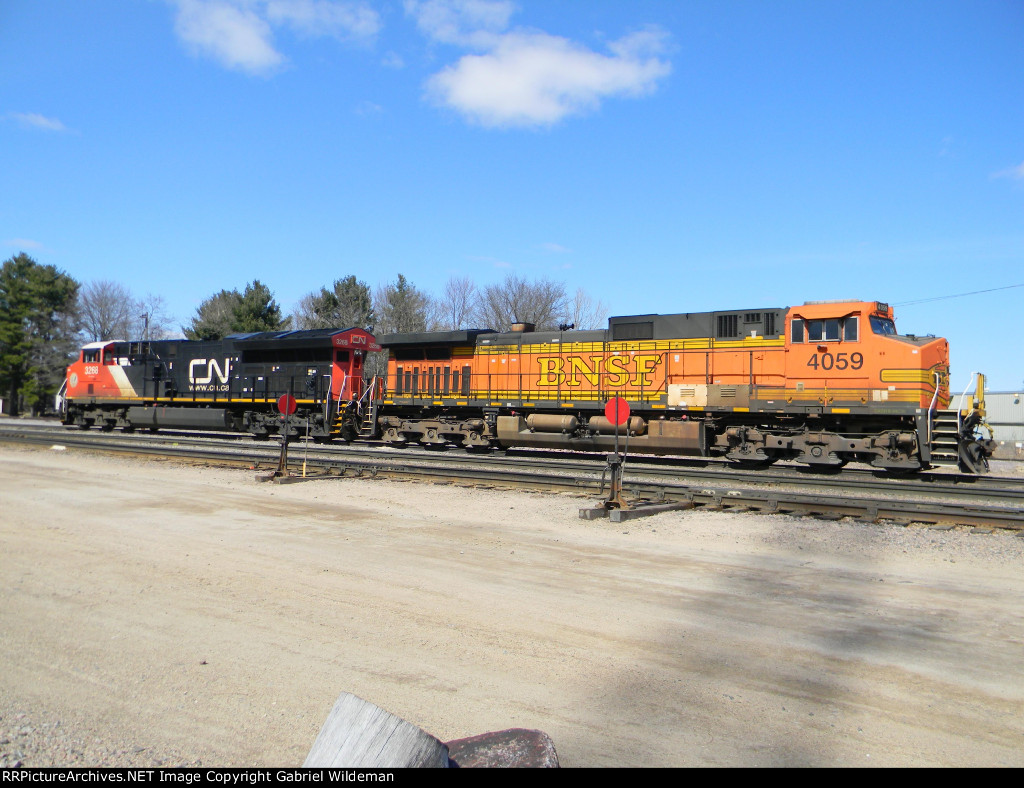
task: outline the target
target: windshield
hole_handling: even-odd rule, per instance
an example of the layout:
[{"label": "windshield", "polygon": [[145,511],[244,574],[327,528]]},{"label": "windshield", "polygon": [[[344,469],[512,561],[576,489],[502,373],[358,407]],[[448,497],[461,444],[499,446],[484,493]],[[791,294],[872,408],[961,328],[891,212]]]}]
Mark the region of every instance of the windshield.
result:
[{"label": "windshield", "polygon": [[871,315],[870,322],[873,333],[885,335],[897,335],[894,323],[891,319]]}]

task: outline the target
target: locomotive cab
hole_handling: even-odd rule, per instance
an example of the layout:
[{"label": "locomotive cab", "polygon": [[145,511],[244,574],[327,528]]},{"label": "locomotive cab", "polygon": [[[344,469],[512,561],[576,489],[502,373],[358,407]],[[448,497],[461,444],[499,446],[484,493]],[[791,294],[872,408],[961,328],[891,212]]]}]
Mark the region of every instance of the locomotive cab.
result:
[{"label": "locomotive cab", "polygon": [[887,403],[934,409],[947,407],[950,399],[948,387],[949,344],[943,338],[898,335],[891,306],[881,302],[809,302],[791,309],[787,321],[787,379],[794,390],[787,400],[832,408],[856,408],[875,402],[874,413],[899,412],[887,409]]},{"label": "locomotive cab", "polygon": [[91,342],[82,348],[77,359],[69,365],[63,391],[66,399],[89,397],[117,397],[131,390],[122,368],[128,366],[129,362],[126,352],[127,343],[119,341]]},{"label": "locomotive cab", "polygon": [[331,395],[336,402],[345,402],[359,400],[364,394],[363,373],[366,353],[380,351],[381,347],[372,335],[360,329],[350,329],[346,331],[334,334],[331,338],[334,353]]}]

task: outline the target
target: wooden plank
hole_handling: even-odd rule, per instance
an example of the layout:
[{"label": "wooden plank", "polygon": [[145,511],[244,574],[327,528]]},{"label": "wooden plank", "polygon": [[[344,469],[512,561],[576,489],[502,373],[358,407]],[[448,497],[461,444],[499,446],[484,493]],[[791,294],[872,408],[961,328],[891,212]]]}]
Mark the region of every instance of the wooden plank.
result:
[{"label": "wooden plank", "polygon": [[444,768],[449,766],[448,748],[445,744],[416,726],[350,693],[342,693],[329,714],[303,764],[304,767],[375,768],[435,767]]},{"label": "wooden plank", "polygon": [[624,522],[630,520],[651,516],[665,512],[682,510],[693,508],[693,503],[688,501],[683,501],[679,502],[658,504],[644,504],[628,510],[619,509],[610,511],[609,518],[612,522]]}]

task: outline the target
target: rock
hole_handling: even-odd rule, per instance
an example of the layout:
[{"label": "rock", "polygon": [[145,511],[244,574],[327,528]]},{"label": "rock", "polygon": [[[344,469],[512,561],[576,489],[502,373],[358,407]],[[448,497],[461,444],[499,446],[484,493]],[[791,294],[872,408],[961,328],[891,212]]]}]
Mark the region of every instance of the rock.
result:
[{"label": "rock", "polygon": [[541,731],[521,729],[507,729],[448,742],[449,757],[453,764],[461,768],[558,768],[559,764],[554,746],[549,736]]}]

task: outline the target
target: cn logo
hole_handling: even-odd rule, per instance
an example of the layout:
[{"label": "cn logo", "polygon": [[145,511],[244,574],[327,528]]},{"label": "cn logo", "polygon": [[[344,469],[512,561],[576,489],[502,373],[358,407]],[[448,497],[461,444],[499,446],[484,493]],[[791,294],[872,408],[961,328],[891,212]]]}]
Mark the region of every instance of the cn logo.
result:
[{"label": "cn logo", "polygon": [[350,342],[353,344],[361,344],[365,345],[367,340],[365,336],[362,336],[354,334],[350,338]]},{"label": "cn logo", "polygon": [[[189,379],[191,383],[198,385],[210,384],[213,380],[214,373],[216,374],[222,384],[227,384],[230,372],[230,359],[225,358],[222,368],[215,359],[193,359],[189,365]],[[197,375],[196,371],[198,367],[203,367],[205,375],[201,377]]]}]

